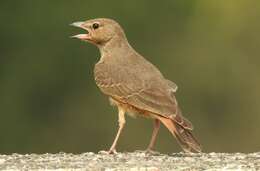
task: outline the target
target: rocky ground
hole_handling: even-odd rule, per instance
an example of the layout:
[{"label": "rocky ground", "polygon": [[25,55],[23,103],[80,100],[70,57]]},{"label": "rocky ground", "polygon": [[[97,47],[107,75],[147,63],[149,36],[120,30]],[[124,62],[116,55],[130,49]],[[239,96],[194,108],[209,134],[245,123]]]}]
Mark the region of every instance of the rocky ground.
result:
[{"label": "rocky ground", "polygon": [[68,154],[64,153],[52,154],[34,154],[22,155],[18,154],[6,155],[0,155],[0,170],[10,170],[14,171],[19,170],[50,170],[54,171],[56,170],[61,171],[65,170],[82,171],[133,171],[165,171],[172,170],[176,171],[180,170],[184,171],[217,170],[251,170],[253,171],[260,170],[260,153],[249,153],[251,154],[235,153],[231,154],[227,153],[202,153],[198,154],[176,153],[170,155],[160,154],[149,154],[139,151],[140,152],[124,153],[119,153],[114,155],[96,154],[91,152],[80,154]]}]

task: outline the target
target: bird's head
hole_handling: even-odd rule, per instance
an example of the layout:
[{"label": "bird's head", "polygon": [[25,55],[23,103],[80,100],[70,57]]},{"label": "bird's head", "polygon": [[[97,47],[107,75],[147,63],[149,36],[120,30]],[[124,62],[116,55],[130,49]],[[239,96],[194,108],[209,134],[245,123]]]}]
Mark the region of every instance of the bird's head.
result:
[{"label": "bird's head", "polygon": [[115,21],[111,19],[101,18],[97,18],[99,19],[93,19],[81,22],[75,22],[70,25],[81,28],[85,30],[87,32],[86,33],[73,36],[71,37],[77,38],[81,40],[89,42],[98,46],[100,46],[104,45],[108,42],[115,37],[125,37],[124,33],[122,29],[119,24]]}]

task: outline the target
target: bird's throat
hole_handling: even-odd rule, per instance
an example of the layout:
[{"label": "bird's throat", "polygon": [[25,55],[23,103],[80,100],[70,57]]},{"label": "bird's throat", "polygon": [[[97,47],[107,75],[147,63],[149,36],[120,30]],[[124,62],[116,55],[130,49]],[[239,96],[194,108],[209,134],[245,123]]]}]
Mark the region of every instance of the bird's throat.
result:
[{"label": "bird's throat", "polygon": [[115,56],[122,55],[127,52],[131,50],[132,50],[132,48],[129,44],[126,38],[125,37],[115,36],[114,37],[109,40],[109,41],[104,44],[99,44],[97,45],[101,54],[102,57],[109,56]]}]

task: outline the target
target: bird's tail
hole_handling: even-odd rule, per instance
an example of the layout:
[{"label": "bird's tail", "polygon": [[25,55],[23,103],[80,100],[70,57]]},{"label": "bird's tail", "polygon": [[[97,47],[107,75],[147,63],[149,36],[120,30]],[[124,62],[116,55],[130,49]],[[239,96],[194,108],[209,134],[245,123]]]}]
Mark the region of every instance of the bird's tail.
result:
[{"label": "bird's tail", "polygon": [[[167,118],[160,116],[156,115],[158,116],[156,118],[160,120],[168,129],[177,140],[180,145],[185,152],[201,152],[201,146],[194,136],[192,134],[191,129],[186,128],[183,126],[182,125],[190,124],[190,122],[184,118],[182,123],[179,123],[173,120],[174,119]],[[187,122],[189,123],[184,123]]]}]

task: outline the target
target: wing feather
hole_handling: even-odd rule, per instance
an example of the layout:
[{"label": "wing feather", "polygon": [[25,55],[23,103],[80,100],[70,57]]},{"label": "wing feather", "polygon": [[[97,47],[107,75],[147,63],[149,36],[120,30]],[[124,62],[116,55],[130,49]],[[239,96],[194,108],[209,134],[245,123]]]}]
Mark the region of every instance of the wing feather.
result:
[{"label": "wing feather", "polygon": [[96,83],[103,93],[116,99],[133,106],[138,109],[148,111],[152,113],[157,114],[164,117],[171,118],[184,127],[188,129],[192,129],[190,122],[185,122],[186,120],[179,111],[177,102],[175,98],[174,94],[177,89],[177,85],[172,82],[163,78],[163,77],[159,72],[155,72],[153,77],[149,76],[152,74],[147,74],[143,68],[141,71],[136,71],[132,69],[126,67],[130,65],[125,65],[125,68],[113,66],[110,66],[105,64],[99,63],[97,67],[97,63],[94,70],[95,74],[95,79]]}]

